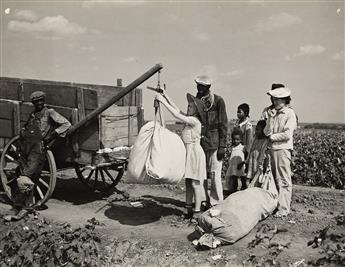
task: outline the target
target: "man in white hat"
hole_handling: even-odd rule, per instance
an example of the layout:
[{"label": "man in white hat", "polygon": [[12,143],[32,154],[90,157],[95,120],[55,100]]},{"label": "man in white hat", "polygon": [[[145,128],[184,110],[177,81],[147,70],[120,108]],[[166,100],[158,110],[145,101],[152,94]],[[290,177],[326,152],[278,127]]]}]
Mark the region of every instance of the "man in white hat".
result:
[{"label": "man in white hat", "polygon": [[196,96],[201,99],[204,105],[205,120],[202,123],[202,131],[201,144],[205,152],[206,156],[208,171],[208,176],[211,180],[211,185],[210,194],[208,197],[207,182],[205,180],[205,189],[207,197],[207,200],[212,206],[223,200],[223,189],[221,179],[222,161],[225,155],[226,142],[228,125],[228,121],[225,103],[222,97],[215,94],[211,93],[210,89],[212,82],[210,78],[204,74],[200,76],[196,77],[195,81],[197,85],[198,92]]},{"label": "man in white hat", "polygon": [[274,108],[267,109],[267,123],[264,131],[265,135],[269,137],[271,145],[271,167],[273,176],[275,180],[279,192],[278,209],[275,215],[277,217],[282,217],[288,215],[290,212],[290,207],[292,192],[291,169],[291,153],[293,149],[293,133],[297,125],[295,112],[289,106],[291,99],[291,91],[285,87],[280,87],[267,92],[267,94],[271,96],[271,100]]},{"label": "man in white hat", "polygon": [[6,216],[5,220],[18,220],[24,217],[28,212],[32,204],[34,184],[39,178],[45,162],[45,148],[54,140],[59,137],[64,137],[72,124],[64,117],[54,110],[45,106],[45,93],[41,91],[35,91],[30,95],[30,99],[34,107],[34,111],[30,114],[28,119],[21,131],[20,146],[19,145],[20,155],[19,161],[20,169],[20,174],[16,181],[18,190],[14,195],[14,211],[17,213],[13,216]]}]

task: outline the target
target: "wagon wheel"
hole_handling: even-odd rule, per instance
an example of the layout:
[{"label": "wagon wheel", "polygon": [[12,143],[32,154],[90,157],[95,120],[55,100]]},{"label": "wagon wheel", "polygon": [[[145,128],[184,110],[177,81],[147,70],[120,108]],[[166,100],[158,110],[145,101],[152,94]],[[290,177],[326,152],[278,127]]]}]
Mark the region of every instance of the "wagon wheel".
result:
[{"label": "wagon wheel", "polygon": [[[19,147],[19,136],[16,136],[9,141],[6,145],[1,155],[0,164],[0,171],[2,184],[5,191],[7,195],[12,202],[13,198],[13,193],[16,189],[15,190],[16,182],[11,183],[12,180],[19,176],[19,161],[20,156]],[[36,207],[41,205],[45,203],[51,196],[54,190],[56,183],[56,166],[53,154],[49,149],[45,155],[46,161],[43,169],[39,178],[35,181],[33,202],[33,206]]]},{"label": "wagon wheel", "polygon": [[125,161],[115,164],[106,164],[95,166],[84,166],[79,164],[75,166],[75,169],[78,177],[82,182],[84,184],[90,189],[95,192],[107,192],[112,189],[116,187],[122,177],[124,173],[125,165]]}]

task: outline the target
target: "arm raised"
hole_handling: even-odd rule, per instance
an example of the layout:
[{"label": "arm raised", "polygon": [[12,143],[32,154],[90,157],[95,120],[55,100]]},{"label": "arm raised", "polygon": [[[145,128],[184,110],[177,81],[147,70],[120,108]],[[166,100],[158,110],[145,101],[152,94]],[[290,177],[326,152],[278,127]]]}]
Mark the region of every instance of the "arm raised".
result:
[{"label": "arm raised", "polygon": [[195,124],[195,120],[191,117],[186,116],[181,114],[180,111],[177,106],[175,107],[171,104],[161,95],[157,95],[156,98],[159,102],[163,104],[174,117],[179,120],[185,123],[190,125],[194,125]]}]

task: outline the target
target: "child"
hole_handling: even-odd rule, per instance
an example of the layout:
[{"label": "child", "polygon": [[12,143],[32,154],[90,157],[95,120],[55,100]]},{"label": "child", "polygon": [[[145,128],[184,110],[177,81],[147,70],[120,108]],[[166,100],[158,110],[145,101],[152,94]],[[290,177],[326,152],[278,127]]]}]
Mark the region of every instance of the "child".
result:
[{"label": "child", "polygon": [[264,130],[265,135],[269,137],[271,148],[271,163],[272,173],[276,183],[279,193],[278,206],[278,210],[275,216],[278,217],[284,217],[290,213],[290,207],[292,192],[291,169],[291,152],[293,149],[293,133],[297,125],[296,116],[293,110],[289,106],[291,100],[290,96],[291,92],[288,88],[283,87],[274,90],[270,90],[268,93],[271,97],[274,109],[269,109],[267,113],[268,117],[267,120],[267,124]]},{"label": "child", "polygon": [[244,147],[245,155],[247,157],[249,153],[253,138],[253,128],[251,123],[249,120],[249,113],[250,109],[248,104],[244,103],[240,105],[239,105],[237,109],[237,117],[238,119],[235,126],[236,127],[240,128],[242,132],[242,143]]},{"label": "child", "polygon": [[226,174],[225,179],[226,185],[228,185],[229,192],[230,194],[243,189],[247,188],[247,183],[244,170],[244,165],[238,168],[241,163],[245,161],[244,154],[244,147],[241,143],[242,137],[242,131],[238,128],[234,128],[231,135],[232,141],[231,154],[229,160],[229,165]]},{"label": "child", "polygon": [[269,164],[269,147],[268,149],[269,140],[267,136],[263,132],[266,125],[266,120],[261,120],[257,122],[255,130],[254,140],[251,147],[251,150],[246,161],[246,167],[247,173],[246,175],[248,180],[252,180],[256,174],[260,171],[265,174]]},{"label": "child", "polygon": [[[157,95],[156,99],[162,103],[172,114],[176,118],[185,123],[185,126],[182,132],[182,139],[186,148],[186,158],[185,175],[184,175],[186,186],[186,206],[187,210],[186,219],[191,219],[193,215],[197,217],[201,212],[201,208],[202,204],[206,199],[203,183],[206,178],[206,159],[205,154],[200,144],[201,134],[201,126],[200,117],[202,113],[202,102],[198,99],[190,94],[187,94],[188,106],[187,115],[183,115],[178,108],[168,96],[164,92],[164,95]],[[193,195],[195,199],[195,206],[194,211],[192,208]]]}]

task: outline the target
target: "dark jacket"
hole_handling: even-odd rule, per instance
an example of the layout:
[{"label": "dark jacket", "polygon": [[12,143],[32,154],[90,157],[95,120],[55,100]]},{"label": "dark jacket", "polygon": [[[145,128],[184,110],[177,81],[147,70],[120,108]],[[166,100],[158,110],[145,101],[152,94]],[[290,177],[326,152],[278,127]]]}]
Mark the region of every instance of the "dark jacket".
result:
[{"label": "dark jacket", "polygon": [[212,150],[216,150],[220,147],[226,147],[226,143],[228,124],[228,120],[227,116],[225,103],[222,97],[214,94],[214,102],[211,108],[207,111],[205,111],[206,116],[206,121],[202,121],[201,140],[201,145],[205,151]]}]

